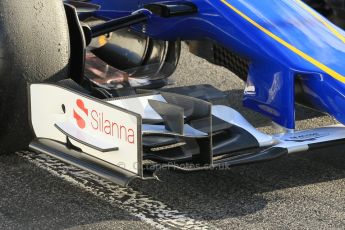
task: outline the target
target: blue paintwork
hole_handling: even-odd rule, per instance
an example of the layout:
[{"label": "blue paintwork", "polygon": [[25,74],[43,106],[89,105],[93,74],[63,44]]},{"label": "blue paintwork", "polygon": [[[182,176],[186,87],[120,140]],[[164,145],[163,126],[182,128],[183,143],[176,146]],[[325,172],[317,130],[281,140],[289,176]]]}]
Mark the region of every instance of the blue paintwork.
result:
[{"label": "blue paintwork", "polygon": [[[189,0],[198,6],[199,13],[194,15],[171,18],[161,18],[155,15],[150,18],[146,27],[145,33],[154,38],[168,40],[190,40],[207,38],[218,42],[227,48],[249,58],[251,62],[247,85],[244,95],[244,105],[270,117],[275,122],[287,128],[293,129],[295,125],[295,110],[294,83],[297,75],[302,84],[305,91],[305,98],[318,109],[328,113],[345,124],[345,84],[329,75],[273,39],[250,23],[219,0]],[[260,25],[290,44],[345,77],[345,44],[309,12],[298,4],[295,0],[228,0],[226,1]],[[141,8],[144,3],[162,2],[157,0],[127,0],[123,1],[107,0],[93,0],[92,2],[102,5],[102,9],[96,15],[108,18],[115,18],[123,16]],[[332,25],[340,34],[345,37],[345,33],[340,29]],[[137,31],[141,31],[141,27],[136,27]]]}]

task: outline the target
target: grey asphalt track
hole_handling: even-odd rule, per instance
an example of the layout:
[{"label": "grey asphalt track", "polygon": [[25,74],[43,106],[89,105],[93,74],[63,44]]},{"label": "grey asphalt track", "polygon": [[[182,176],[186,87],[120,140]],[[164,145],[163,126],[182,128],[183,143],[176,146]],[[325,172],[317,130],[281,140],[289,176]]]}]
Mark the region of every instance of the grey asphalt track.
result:
[{"label": "grey asphalt track", "polygon": [[[224,171],[213,171],[186,173],[171,171],[163,171],[158,174],[161,181],[133,181],[131,189],[162,203],[197,221],[204,223],[206,228],[236,229],[345,229],[345,147],[339,146],[311,152],[292,155],[270,162],[238,167]],[[125,203],[130,199],[120,200],[105,198],[75,184],[61,176],[57,176],[16,154],[0,156],[0,229],[122,229],[151,229],[151,223],[140,218],[146,208],[138,209],[138,215],[118,204]],[[178,85],[209,83],[227,92],[231,100],[232,106],[242,112],[246,118],[262,130],[272,132],[269,120],[253,112],[241,107],[241,97],[244,84],[224,68],[215,66],[191,55],[184,49],[180,65],[173,77]],[[304,108],[297,107],[298,129],[302,129],[331,124],[336,121],[328,117]],[[92,190],[93,185],[85,179],[85,184]],[[114,185],[113,190],[121,189]]]}]

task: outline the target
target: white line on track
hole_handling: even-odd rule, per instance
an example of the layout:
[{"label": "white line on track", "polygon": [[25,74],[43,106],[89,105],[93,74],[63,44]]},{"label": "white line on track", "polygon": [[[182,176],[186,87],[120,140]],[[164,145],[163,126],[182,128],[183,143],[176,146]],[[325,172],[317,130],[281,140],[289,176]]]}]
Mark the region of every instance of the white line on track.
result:
[{"label": "white line on track", "polygon": [[84,189],[114,205],[126,211],[130,214],[151,225],[157,228],[162,229],[214,229],[214,226],[210,226],[205,222],[196,220],[177,210],[171,208],[159,201],[154,200],[150,197],[130,188],[123,188],[89,173],[42,154],[38,154],[26,151],[17,153],[20,156],[26,159],[37,166],[46,170],[55,176],[62,178],[67,181]]}]

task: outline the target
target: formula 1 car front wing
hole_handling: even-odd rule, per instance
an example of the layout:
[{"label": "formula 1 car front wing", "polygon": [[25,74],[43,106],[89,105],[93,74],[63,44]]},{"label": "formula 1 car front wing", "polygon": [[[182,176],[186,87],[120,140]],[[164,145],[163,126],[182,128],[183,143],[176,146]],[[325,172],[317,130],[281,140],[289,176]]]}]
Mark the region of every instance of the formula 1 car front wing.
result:
[{"label": "formula 1 car front wing", "polygon": [[345,143],[345,127],[341,125],[332,126],[275,135],[268,135],[258,130],[249,123],[239,112],[228,106],[228,99],[227,95],[211,86],[205,85],[171,88],[154,91],[142,91],[132,96],[112,98],[105,100],[98,99],[81,90],[73,89],[65,84],[31,84],[30,89],[30,102],[32,127],[37,138],[31,143],[30,148],[38,152],[47,154],[74,165],[121,185],[126,185],[134,178],[143,178],[154,177],[154,173],[157,169],[170,168],[189,171],[219,167],[227,167],[270,160],[292,153],[305,151],[326,146]]}]

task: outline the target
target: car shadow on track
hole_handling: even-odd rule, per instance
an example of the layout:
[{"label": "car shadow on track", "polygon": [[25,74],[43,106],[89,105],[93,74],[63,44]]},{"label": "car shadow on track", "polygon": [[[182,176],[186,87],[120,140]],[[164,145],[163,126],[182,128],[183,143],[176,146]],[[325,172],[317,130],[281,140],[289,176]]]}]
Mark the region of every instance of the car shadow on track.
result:
[{"label": "car shadow on track", "polygon": [[311,185],[316,185],[320,183],[333,181],[345,178],[345,150],[340,150],[335,147],[307,153],[303,153],[303,156],[299,155],[290,155],[274,161],[236,167],[228,170],[222,170],[204,171],[189,173],[185,173],[177,171],[163,171],[158,174],[161,181],[134,181],[131,186],[135,189],[165,203],[176,209],[187,212],[195,218],[206,220],[219,220],[229,218],[244,216],[258,212],[266,208],[271,198],[267,200],[267,193],[274,193],[281,190]]}]

